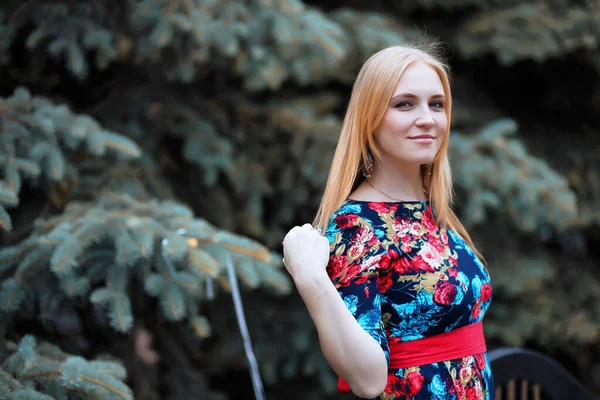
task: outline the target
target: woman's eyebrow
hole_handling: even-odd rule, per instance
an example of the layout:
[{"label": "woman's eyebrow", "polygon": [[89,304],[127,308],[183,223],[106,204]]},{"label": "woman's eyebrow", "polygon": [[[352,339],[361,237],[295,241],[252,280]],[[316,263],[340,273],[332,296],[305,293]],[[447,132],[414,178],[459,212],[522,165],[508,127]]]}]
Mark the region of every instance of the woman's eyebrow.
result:
[{"label": "woman's eyebrow", "polygon": [[[404,98],[415,99],[419,97],[414,94],[409,92],[405,92],[407,93],[401,93],[396,95],[392,97],[391,102],[395,102],[396,101],[400,98]],[[431,99],[438,99],[445,100],[445,98],[446,98],[444,94],[438,94],[431,96]]]}]

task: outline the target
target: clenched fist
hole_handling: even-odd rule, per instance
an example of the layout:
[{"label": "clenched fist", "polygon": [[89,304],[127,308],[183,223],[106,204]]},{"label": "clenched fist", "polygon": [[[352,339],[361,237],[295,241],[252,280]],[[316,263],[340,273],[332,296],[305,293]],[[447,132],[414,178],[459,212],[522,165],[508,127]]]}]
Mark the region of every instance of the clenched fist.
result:
[{"label": "clenched fist", "polygon": [[293,279],[297,283],[304,282],[325,276],[329,257],[329,241],[319,231],[307,223],[300,227],[296,226],[289,231],[285,237],[283,243],[284,264]]}]

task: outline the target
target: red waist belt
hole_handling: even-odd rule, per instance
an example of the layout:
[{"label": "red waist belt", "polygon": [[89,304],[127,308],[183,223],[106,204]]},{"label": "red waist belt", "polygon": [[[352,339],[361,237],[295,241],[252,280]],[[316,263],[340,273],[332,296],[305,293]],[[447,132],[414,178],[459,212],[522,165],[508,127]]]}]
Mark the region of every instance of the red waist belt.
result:
[{"label": "red waist belt", "polygon": [[[486,347],[482,324],[481,321],[476,323],[444,333],[430,337],[406,342],[389,342],[390,362],[388,369],[399,369],[417,366],[480,354],[486,352]],[[338,392],[351,392],[350,385],[341,378],[338,379]]]}]

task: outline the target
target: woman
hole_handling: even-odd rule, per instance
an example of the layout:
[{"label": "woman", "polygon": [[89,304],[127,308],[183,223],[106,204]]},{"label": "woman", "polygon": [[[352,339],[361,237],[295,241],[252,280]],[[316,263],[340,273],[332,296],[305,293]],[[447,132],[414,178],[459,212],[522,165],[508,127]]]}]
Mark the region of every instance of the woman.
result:
[{"label": "woman", "polygon": [[451,209],[452,179],[447,155],[452,104],[447,68],[431,51],[408,47],[390,47],[376,53],[363,65],[355,82],[322,201],[314,223],[291,229],[284,239],[284,262],[316,326],[324,356],[340,378],[338,388],[341,392],[352,392],[361,399],[494,399],[494,387],[481,322],[491,300],[490,278],[467,232]]}]

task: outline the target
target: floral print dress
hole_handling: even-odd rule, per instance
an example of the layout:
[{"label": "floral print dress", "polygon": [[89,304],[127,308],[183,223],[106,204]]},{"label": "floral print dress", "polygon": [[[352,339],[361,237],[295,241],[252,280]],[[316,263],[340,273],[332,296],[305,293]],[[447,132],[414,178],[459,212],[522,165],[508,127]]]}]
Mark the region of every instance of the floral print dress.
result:
[{"label": "floral print dress", "polygon": [[[490,303],[492,291],[488,272],[465,242],[450,229],[440,229],[428,201],[400,202],[371,202],[348,199],[332,217],[326,235],[330,242],[331,252],[327,272],[347,306],[359,323],[381,346],[389,363],[389,343],[396,341],[404,342],[433,336],[481,321]],[[464,400],[494,399],[494,385],[487,354],[481,353],[457,359],[399,369],[388,369],[388,385],[377,399],[386,400]]]}]

